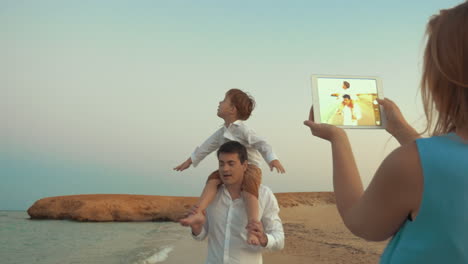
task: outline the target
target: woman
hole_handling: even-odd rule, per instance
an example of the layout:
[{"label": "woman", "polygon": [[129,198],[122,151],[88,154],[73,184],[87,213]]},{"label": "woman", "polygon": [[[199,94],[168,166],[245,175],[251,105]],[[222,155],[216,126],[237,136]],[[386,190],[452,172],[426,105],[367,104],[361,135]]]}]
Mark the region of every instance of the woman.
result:
[{"label": "woman", "polygon": [[379,263],[468,263],[468,68],[468,1],[453,8],[442,11],[431,19],[427,27],[427,43],[425,49],[421,87],[423,103],[428,123],[425,131],[431,131],[431,138],[419,138],[419,134],[405,121],[396,105],[388,99],[378,101],[387,113],[387,130],[402,144],[385,159],[378,169],[368,188],[364,191],[347,136],[344,130],[330,125],[313,123],[313,114],[304,124],[310,127],[312,134],[331,142],[333,159],[333,180],[338,210],[346,226],[356,235],[368,240],[379,241],[392,237]]}]

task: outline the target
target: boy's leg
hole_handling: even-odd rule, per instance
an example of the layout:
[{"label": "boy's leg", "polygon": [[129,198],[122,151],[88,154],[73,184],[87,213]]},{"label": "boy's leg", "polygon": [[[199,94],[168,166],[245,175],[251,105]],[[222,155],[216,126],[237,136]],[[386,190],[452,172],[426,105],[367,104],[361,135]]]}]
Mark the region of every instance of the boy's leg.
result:
[{"label": "boy's leg", "polygon": [[[221,183],[221,181],[219,178],[219,173],[220,172],[217,171],[213,172],[208,179],[200,197],[197,203],[197,204],[199,211],[201,211],[205,210],[214,199],[216,195],[218,188],[218,187]],[[216,176],[211,176],[212,175],[213,175],[216,174]]]},{"label": "boy's leg", "polygon": [[[247,215],[249,223],[253,221],[259,221],[260,219],[259,213],[258,192],[261,180],[261,170],[257,167],[250,164],[244,176],[244,180],[242,184],[243,190],[243,196],[246,206]],[[247,237],[247,244],[258,245],[259,243],[258,239],[254,234],[249,233]]]},{"label": "boy's leg", "polygon": [[203,212],[209,205],[212,202],[216,195],[218,187],[221,182],[218,170],[217,170],[209,176],[205,186],[201,195],[196,205],[197,208],[195,213],[191,214],[184,218],[179,221],[182,225],[188,226],[199,223],[199,222],[203,221],[204,218],[202,214]]},{"label": "boy's leg", "polygon": [[[255,221],[259,221],[259,205],[257,197],[256,197],[248,192],[244,191],[242,194],[246,205],[246,208],[248,220],[249,223]],[[249,232],[247,236],[247,243],[253,245],[259,245],[259,241],[257,237]]]}]

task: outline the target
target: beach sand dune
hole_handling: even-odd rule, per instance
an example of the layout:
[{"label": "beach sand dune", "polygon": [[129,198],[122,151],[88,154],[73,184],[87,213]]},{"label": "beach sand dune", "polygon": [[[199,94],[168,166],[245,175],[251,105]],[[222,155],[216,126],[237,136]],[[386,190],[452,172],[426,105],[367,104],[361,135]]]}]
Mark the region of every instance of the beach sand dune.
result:
[{"label": "beach sand dune", "polygon": [[264,263],[286,263],[290,264],[309,263],[328,264],[351,263],[377,263],[384,248],[387,242],[369,242],[355,236],[347,230],[342,221],[334,204],[321,203],[313,206],[301,204],[297,206],[286,208],[281,208],[280,216],[283,222],[286,240],[284,249],[279,252],[272,252],[265,254]]}]

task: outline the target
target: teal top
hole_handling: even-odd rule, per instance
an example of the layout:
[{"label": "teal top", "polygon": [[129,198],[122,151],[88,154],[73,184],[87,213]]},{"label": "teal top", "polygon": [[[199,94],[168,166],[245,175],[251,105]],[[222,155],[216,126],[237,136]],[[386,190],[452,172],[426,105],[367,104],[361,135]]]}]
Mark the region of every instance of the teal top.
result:
[{"label": "teal top", "polygon": [[447,135],[421,139],[416,140],[424,179],[423,196],[418,215],[414,221],[407,220],[388,244],[380,260],[380,264],[411,264],[418,263],[433,264],[446,263],[455,264],[468,263],[468,142],[463,140],[455,134],[451,133]]}]

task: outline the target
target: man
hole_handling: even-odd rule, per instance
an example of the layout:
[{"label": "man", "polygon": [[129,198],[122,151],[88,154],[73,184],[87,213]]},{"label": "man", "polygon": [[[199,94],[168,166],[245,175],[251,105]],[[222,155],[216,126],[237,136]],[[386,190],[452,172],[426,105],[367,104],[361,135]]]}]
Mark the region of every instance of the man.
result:
[{"label": "man", "polygon": [[[208,252],[206,264],[232,263],[253,264],[262,263],[262,250],[281,250],[284,246],[284,234],[282,224],[278,215],[279,209],[277,201],[271,190],[260,184],[259,193],[260,221],[255,221],[247,226],[248,220],[244,200],[241,195],[241,188],[244,174],[248,166],[246,148],[238,142],[232,140],[222,145],[217,152],[220,177],[223,183],[219,188],[216,197],[204,214],[204,219],[191,225],[192,236],[197,240],[202,240],[208,237]],[[247,232],[252,232],[258,239],[261,245],[255,246],[246,244]]]},{"label": "man", "polygon": [[337,112],[338,114],[343,115],[343,125],[352,126],[357,126],[359,121],[362,117],[361,109],[359,105],[354,102],[348,94],[346,94],[342,96],[343,100]]}]

